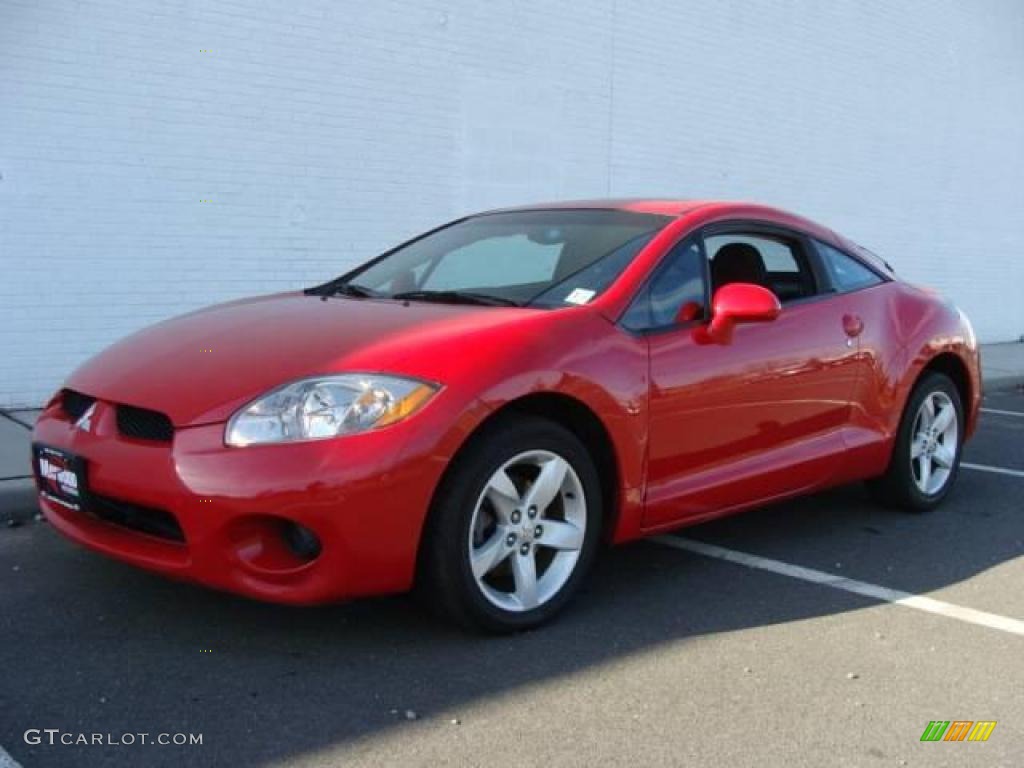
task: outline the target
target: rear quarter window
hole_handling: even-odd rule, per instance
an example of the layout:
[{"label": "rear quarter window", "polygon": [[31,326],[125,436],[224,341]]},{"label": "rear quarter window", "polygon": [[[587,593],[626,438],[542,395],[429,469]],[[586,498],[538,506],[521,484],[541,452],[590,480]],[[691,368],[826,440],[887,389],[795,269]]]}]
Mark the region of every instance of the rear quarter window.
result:
[{"label": "rear quarter window", "polygon": [[829,273],[832,283],[838,292],[847,292],[857,290],[879,284],[885,281],[877,273],[851,256],[828,245],[816,241],[815,245]]}]

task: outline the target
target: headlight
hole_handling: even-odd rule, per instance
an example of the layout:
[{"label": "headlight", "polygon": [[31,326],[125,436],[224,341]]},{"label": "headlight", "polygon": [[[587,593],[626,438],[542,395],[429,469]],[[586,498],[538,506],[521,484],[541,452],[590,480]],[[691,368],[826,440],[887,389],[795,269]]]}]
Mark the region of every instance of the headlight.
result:
[{"label": "headlight", "polygon": [[402,377],[372,374],[344,374],[303,379],[273,390],[236,412],[228,422],[224,442],[232,446],[316,440],[370,430],[400,421],[424,405],[439,390],[437,385]]}]

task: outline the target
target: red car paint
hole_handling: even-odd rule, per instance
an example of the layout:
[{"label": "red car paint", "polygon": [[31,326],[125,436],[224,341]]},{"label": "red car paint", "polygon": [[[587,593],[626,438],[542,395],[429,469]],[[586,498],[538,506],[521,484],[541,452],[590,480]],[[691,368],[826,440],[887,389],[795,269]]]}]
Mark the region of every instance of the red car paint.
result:
[{"label": "red car paint", "polygon": [[[409,589],[414,580],[421,530],[441,476],[467,438],[498,410],[538,393],[574,399],[599,419],[610,442],[616,468],[609,538],[617,542],[747,509],[765,502],[879,474],[887,465],[904,403],[923,368],[939,356],[963,372],[967,435],[976,425],[981,393],[977,345],[960,312],[940,298],[895,279],[871,288],[784,307],[775,320],[735,326],[724,340],[693,323],[649,336],[631,334],[615,324],[646,277],[674,244],[703,225],[734,220],[778,225],[852,252],[856,247],[821,226],[778,210],[749,204],[649,200],[570,203],[535,207],[616,208],[671,215],[674,219],[641,251],[610,288],[586,305],[553,310],[449,305],[338,297],[325,301],[296,292],[239,301],[191,313],[136,333],[94,357],[70,376],[65,387],[98,398],[88,431],[75,428],[55,397],[38,420],[33,440],[84,457],[90,490],[124,501],[169,511],[184,530],[185,543],[170,542],[72,511],[41,497],[41,507],[56,529],[90,548],[147,569],[266,600],[308,604]],[[378,430],[321,441],[236,448],[224,445],[225,422],[239,407],[276,386],[305,376],[350,371],[395,373],[441,383],[442,390],[411,418]],[[162,411],[175,426],[174,442],[159,444],[123,437],[114,425],[114,403]],[[319,534],[323,552],[310,562],[294,561],[277,541],[273,520],[296,520]]]}]

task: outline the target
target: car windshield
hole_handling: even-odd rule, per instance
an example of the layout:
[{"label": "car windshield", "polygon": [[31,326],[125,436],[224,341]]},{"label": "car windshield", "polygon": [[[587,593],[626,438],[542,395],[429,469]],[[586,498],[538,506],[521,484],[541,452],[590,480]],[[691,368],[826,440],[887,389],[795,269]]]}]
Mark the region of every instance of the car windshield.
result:
[{"label": "car windshield", "polygon": [[650,239],[670,221],[670,217],[617,210],[571,210],[537,210],[486,214],[463,219],[398,248],[341,278],[351,296],[353,288],[367,295],[429,301],[527,305],[549,307],[585,304],[608,287]]}]

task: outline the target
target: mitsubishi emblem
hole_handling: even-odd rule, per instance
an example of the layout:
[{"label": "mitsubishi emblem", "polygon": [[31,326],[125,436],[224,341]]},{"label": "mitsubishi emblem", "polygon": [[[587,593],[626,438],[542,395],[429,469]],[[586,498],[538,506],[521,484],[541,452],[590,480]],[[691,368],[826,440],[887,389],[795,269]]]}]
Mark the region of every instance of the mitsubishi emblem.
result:
[{"label": "mitsubishi emblem", "polygon": [[78,420],[74,424],[75,428],[87,432],[89,432],[91,428],[91,421],[96,405],[94,401],[87,409]]}]

